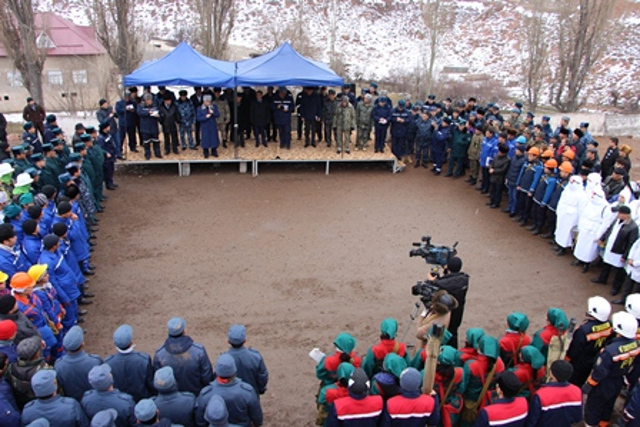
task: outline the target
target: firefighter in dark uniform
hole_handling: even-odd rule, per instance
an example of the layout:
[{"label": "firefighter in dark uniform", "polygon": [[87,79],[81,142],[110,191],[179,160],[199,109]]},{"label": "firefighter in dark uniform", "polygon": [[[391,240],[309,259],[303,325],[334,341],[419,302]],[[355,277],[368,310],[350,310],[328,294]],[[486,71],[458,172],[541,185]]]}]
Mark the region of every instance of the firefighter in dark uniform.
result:
[{"label": "firefighter in dark uniform", "polygon": [[640,347],[635,339],[638,325],[634,316],[626,312],[617,312],[612,317],[612,326],[616,337],[603,349],[598,358],[591,374],[582,389],[583,393],[588,395],[585,407],[585,426],[590,427],[608,425],[613,411],[616,400],[625,382],[624,378],[631,368],[635,358],[640,352]]},{"label": "firefighter in dark uniform", "polygon": [[588,377],[600,351],[605,346],[606,342],[613,333],[611,324],[608,320],[611,310],[611,305],[604,297],[596,296],[588,299],[588,306],[587,317],[583,324],[575,331],[570,345],[566,355],[566,360],[572,364],[573,368],[573,373],[569,381],[580,388],[584,384]]}]

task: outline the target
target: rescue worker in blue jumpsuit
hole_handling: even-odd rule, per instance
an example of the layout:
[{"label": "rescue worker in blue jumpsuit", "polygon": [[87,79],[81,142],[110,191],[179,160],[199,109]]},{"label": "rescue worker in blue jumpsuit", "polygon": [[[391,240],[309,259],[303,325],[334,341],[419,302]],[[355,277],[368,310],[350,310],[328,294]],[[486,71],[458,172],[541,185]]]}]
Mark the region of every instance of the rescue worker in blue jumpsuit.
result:
[{"label": "rescue worker in blue jumpsuit", "polygon": [[191,427],[195,426],[195,415],[196,397],[191,393],[178,391],[178,387],[174,375],[173,370],[170,366],[166,366],[155,372],[154,379],[154,386],[158,394],[153,400],[161,414],[177,424],[187,427]]},{"label": "rescue worker in blue jumpsuit", "polygon": [[611,318],[612,326],[615,337],[604,348],[598,357],[591,374],[582,388],[583,393],[588,395],[585,407],[585,423],[587,427],[602,425],[608,425],[614,408],[615,402],[625,382],[625,376],[630,371],[636,356],[640,351],[640,346],[635,339],[638,326],[636,319],[632,314],[625,312],[617,312]]},{"label": "rescue worker in blue jumpsuit", "polygon": [[113,388],[113,379],[110,366],[106,364],[102,364],[93,367],[88,374],[88,380],[93,390],[86,391],[82,399],[81,404],[85,412],[89,418],[93,418],[98,412],[108,409],[115,409],[118,415],[115,423],[116,427],[128,427],[135,424],[134,410],[135,402],[131,396],[118,390]]},{"label": "rescue worker in blue jumpsuit", "polygon": [[93,354],[89,354],[84,351],[84,343],[83,330],[78,326],[74,326],[68,331],[63,340],[63,344],[66,354],[55,362],[55,370],[57,374],[58,380],[64,391],[65,395],[80,401],[85,393],[92,388],[88,378],[89,371],[95,366],[102,364],[102,359],[98,356]]},{"label": "rescue worker in blue jumpsuit", "polygon": [[257,350],[251,348],[245,347],[246,337],[246,326],[237,324],[231,326],[228,332],[228,341],[231,347],[227,353],[233,357],[237,368],[237,377],[253,387],[258,397],[266,392],[269,377],[269,373],[261,355]]},{"label": "rescue worker in blue jumpsuit", "polygon": [[26,404],[22,416],[22,422],[25,426],[34,421],[40,418],[45,418],[51,425],[58,426],[66,426],[81,427],[89,425],[89,420],[78,402],[74,398],[60,396],[57,391],[56,371],[49,369],[41,369],[35,373],[31,380],[31,386],[37,399]]},{"label": "rescue worker in blue jumpsuit", "polygon": [[442,167],[446,159],[446,150],[452,135],[451,133],[452,129],[451,125],[452,121],[450,117],[445,117],[440,124],[432,122],[434,127],[433,141],[431,150],[434,163],[432,171],[438,176],[441,172]]},{"label": "rescue worker in blue jumpsuit", "polygon": [[17,237],[12,224],[5,223],[0,225],[0,271],[4,272],[8,276],[7,281],[10,281],[14,274],[19,271],[25,271],[29,267],[28,262],[16,245],[17,243]]},{"label": "rescue worker in blue jumpsuit", "polygon": [[110,133],[110,129],[109,122],[102,122],[99,126],[100,132],[96,143],[102,148],[105,153],[105,160],[103,164],[103,168],[104,182],[107,190],[115,190],[118,184],[114,183],[113,178],[115,170],[115,163],[117,155],[117,145],[114,139],[116,137]]},{"label": "rescue worker in blue jumpsuit", "polygon": [[518,200],[518,211],[520,215],[513,219],[519,221],[521,226],[526,226],[531,213],[533,201],[533,195],[539,182],[543,172],[543,166],[539,160],[540,150],[536,147],[531,147],[527,153],[527,160],[523,165],[517,180]]},{"label": "rescue worker in blue jumpsuit", "polygon": [[374,153],[383,153],[384,151],[389,124],[391,117],[392,109],[386,97],[379,97],[377,103],[372,112],[372,116],[374,123],[374,133],[375,137],[374,142]]},{"label": "rescue worker in blue jumpsuit", "polygon": [[588,303],[587,317],[582,325],[575,331],[570,345],[567,351],[565,359],[571,363],[573,372],[569,382],[581,388],[591,372],[598,355],[607,342],[613,332],[611,324],[608,320],[611,312],[611,306],[608,300],[599,296],[589,298]]},{"label": "rescue worker in blue jumpsuit", "polygon": [[277,96],[272,100],[271,110],[273,111],[274,123],[277,127],[280,138],[280,149],[291,149],[291,118],[294,108],[294,102],[292,97],[285,87],[279,87]]},{"label": "rescue worker in blue jumpsuit", "polygon": [[411,119],[409,111],[405,109],[406,101],[404,100],[400,100],[396,108],[392,111],[390,120],[391,124],[392,152],[398,160],[402,160],[405,155],[406,141],[408,137],[409,127],[409,123]]},{"label": "rescue worker in blue jumpsuit", "polygon": [[134,350],[133,335],[133,331],[130,325],[124,324],[117,328],[113,336],[113,340],[118,352],[105,358],[105,363],[111,367],[111,372],[114,382],[114,387],[122,392],[129,394],[136,402],[142,399],[150,397],[155,394],[153,383],[153,377],[154,373],[151,359],[148,354],[139,352]]}]

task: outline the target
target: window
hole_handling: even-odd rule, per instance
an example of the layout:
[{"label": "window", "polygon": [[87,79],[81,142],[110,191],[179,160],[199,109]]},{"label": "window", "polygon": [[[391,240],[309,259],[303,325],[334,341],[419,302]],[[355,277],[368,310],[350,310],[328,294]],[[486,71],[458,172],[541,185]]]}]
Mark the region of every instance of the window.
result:
[{"label": "window", "polygon": [[18,71],[9,71],[7,74],[7,81],[9,86],[15,87],[19,87],[23,86],[23,81],[21,73]]},{"label": "window", "polygon": [[77,85],[86,85],[88,82],[87,71],[85,70],[73,70],[72,73],[73,83]]},{"label": "window", "polygon": [[63,75],[62,71],[58,70],[50,70],[47,72],[48,82],[51,85],[63,85]]}]

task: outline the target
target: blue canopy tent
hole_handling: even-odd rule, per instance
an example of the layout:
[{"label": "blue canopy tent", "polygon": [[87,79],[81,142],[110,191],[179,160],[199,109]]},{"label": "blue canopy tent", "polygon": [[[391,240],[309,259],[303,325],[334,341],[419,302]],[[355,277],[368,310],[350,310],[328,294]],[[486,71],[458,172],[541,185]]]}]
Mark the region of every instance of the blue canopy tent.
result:
[{"label": "blue canopy tent", "polygon": [[182,42],[176,48],[164,56],[154,61],[147,62],[135,71],[124,78],[124,85],[129,86],[143,86],[147,85],[162,86],[213,86],[234,87],[235,63],[216,60],[207,57],[199,53],[186,43]]},{"label": "blue canopy tent", "polygon": [[273,51],[252,59],[236,62],[236,86],[263,86],[268,85],[277,86],[281,85],[302,86],[339,86],[343,85],[343,79],[330,69],[327,65],[304,57],[294,50],[290,44],[286,42]]}]

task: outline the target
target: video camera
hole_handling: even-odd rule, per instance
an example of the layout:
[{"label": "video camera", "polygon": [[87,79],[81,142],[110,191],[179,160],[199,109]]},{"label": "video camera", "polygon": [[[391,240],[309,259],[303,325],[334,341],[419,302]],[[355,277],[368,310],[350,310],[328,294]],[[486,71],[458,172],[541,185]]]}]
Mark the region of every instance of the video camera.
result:
[{"label": "video camera", "polygon": [[431,264],[441,266],[446,266],[451,258],[457,256],[457,249],[458,241],[452,247],[431,245],[431,236],[423,236],[420,242],[414,242],[412,245],[419,248],[411,250],[409,256],[414,257],[419,256],[423,258],[427,264]]},{"label": "video camera", "polygon": [[[436,278],[440,278],[440,267],[444,267],[448,264],[449,260],[457,255],[457,242],[451,247],[439,245],[431,245],[431,236],[423,236],[420,242],[412,243],[417,248],[410,251],[410,257],[414,257],[419,256],[423,258],[427,264],[434,265],[431,269],[431,275]],[[434,294],[440,290],[440,287],[435,284],[431,279],[426,281],[419,281],[411,289],[413,295],[419,296],[425,307],[429,308]]]}]

